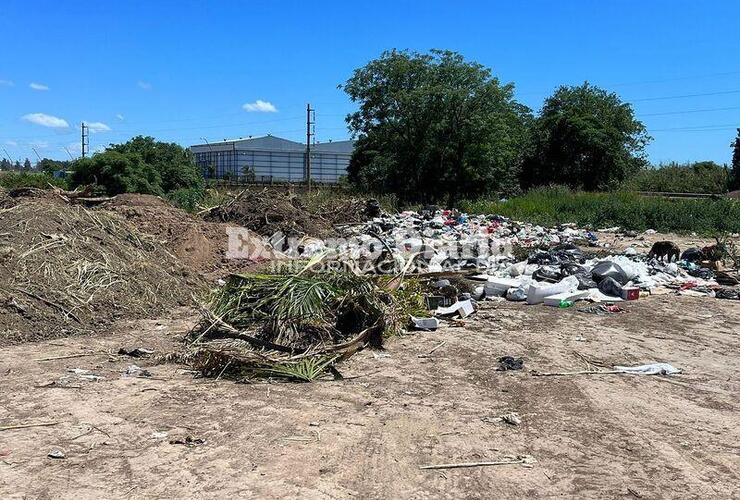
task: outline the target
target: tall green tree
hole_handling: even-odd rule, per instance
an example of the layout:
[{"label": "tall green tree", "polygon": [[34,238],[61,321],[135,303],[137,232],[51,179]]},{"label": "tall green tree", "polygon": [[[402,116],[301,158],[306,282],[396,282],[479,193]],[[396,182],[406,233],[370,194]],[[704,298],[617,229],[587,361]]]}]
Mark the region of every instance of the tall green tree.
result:
[{"label": "tall green tree", "polygon": [[32,164],[29,158],[26,158],[23,164],[23,169],[27,171],[33,170],[32,169]]},{"label": "tall green tree", "polygon": [[732,161],[730,173],[730,190],[736,190],[740,189],[740,127],[737,130],[737,135],[731,146],[733,149]]},{"label": "tall green tree", "polygon": [[587,82],[580,86],[561,86],[546,100],[534,126],[532,155],[526,160],[522,175],[522,184],[526,187],[550,184],[561,184],[588,190],[601,190],[615,187],[624,180],[639,171],[646,163],[645,148],[651,139],[642,123],[636,119],[632,108],[615,94],[591,85]]},{"label": "tall green tree", "polygon": [[517,188],[517,178],[527,140],[528,124],[531,120],[530,110],[513,99],[513,84],[502,85],[483,65],[467,61],[459,54],[449,51],[434,50],[426,54],[395,50],[384,52],[379,58],[356,70],[343,86],[352,101],[359,104],[359,110],[347,117],[349,128],[357,140],[348,171],[349,182],[360,188],[381,193],[395,193],[401,200],[423,202],[446,202],[452,206],[463,197],[472,197],[495,191],[509,191]]},{"label": "tall green tree", "polygon": [[107,151],[113,151],[127,155],[138,155],[144,163],[150,166],[158,173],[161,180],[161,187],[164,192],[168,192],[181,188],[189,188],[202,186],[203,180],[202,173],[195,163],[190,152],[178,144],[157,141],[152,137],[137,136],[123,144],[113,144],[108,147]]}]

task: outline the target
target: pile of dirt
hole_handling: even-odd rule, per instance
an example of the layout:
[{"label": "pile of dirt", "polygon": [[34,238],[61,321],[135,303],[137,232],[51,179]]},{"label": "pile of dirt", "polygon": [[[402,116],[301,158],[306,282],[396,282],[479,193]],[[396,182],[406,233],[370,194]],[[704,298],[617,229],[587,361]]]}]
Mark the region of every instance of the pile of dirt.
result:
[{"label": "pile of dirt", "polygon": [[[256,261],[244,259],[229,259],[227,255],[229,241],[228,228],[235,226],[205,221],[171,205],[166,201],[156,196],[136,194],[122,194],[103,204],[98,208],[117,213],[129,221],[140,231],[151,235],[190,270],[203,274],[211,280],[230,273],[252,269]],[[263,246],[260,236],[255,235],[247,235],[252,246]],[[265,251],[262,255],[270,255]]]},{"label": "pile of dirt", "polygon": [[5,197],[0,193],[0,333],[1,343],[71,335],[77,333],[99,331],[118,318],[131,319],[149,317],[192,302],[192,294],[203,290],[205,283],[199,275],[191,272],[156,239],[140,231],[117,214],[102,210],[92,210],[46,197],[26,196]]},{"label": "pile of dirt", "polygon": [[299,195],[292,192],[266,189],[246,189],[235,196],[230,201],[211,209],[204,214],[204,219],[209,221],[230,222],[247,228],[263,236],[270,237],[277,233],[290,237],[310,236],[320,238],[329,238],[338,234],[335,225],[361,221],[365,202],[355,199],[325,200],[321,202],[313,203],[311,207],[306,206]]}]

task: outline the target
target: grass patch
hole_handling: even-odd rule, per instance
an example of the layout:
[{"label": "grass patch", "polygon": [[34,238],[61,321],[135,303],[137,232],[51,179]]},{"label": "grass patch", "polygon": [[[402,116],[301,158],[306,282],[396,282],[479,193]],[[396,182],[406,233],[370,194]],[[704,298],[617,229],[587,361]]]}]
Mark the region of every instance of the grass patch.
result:
[{"label": "grass patch", "polygon": [[558,187],[534,189],[524,195],[504,201],[492,200],[466,201],[461,204],[461,209],[473,214],[498,214],[518,220],[543,225],[553,225],[561,223],[574,222],[581,226],[590,226],[594,228],[617,226],[625,229],[638,230],[654,229],[663,232],[714,234],[722,232],[740,232],[740,200],[727,198],[692,200],[679,200],[641,196],[630,192],[604,193],[577,192]]}]

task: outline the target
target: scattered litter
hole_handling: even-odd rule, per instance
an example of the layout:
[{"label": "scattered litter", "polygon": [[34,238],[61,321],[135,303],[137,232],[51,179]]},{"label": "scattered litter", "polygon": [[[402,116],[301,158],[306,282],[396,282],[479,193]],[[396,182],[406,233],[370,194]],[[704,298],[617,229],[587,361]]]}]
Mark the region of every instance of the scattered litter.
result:
[{"label": "scattered litter", "polygon": [[131,364],[127,367],[124,373],[125,376],[143,378],[150,377],[152,376],[151,372],[136,365]]},{"label": "scattered litter", "polygon": [[595,314],[607,314],[622,313],[626,312],[626,310],[617,305],[599,304],[589,306],[577,309],[580,312]]},{"label": "scattered litter", "polygon": [[638,300],[640,295],[640,291],[639,287],[630,286],[622,287],[621,298],[628,301],[634,300]]},{"label": "scattered litter", "polygon": [[170,444],[184,445],[188,447],[193,447],[201,445],[206,444],[206,440],[199,438],[193,438],[192,436],[188,436],[183,439],[176,439],[170,440]]},{"label": "scattered litter", "polygon": [[652,363],[654,364],[649,364],[630,367],[624,366],[615,366],[614,369],[624,373],[648,375],[656,375],[654,374],[669,375],[678,374],[682,371],[667,363]]},{"label": "scattered litter", "polygon": [[413,325],[416,329],[429,331],[430,330],[435,330],[439,327],[440,323],[439,319],[433,317],[431,318],[418,318],[411,315],[411,318]]},{"label": "scattered litter", "polygon": [[515,358],[511,356],[503,356],[498,359],[499,365],[498,371],[516,370],[520,370],[523,368],[524,362],[523,358]]},{"label": "scattered litter", "polygon": [[378,359],[391,358],[391,354],[387,352],[383,351],[380,352],[376,351],[372,351],[372,356],[373,354],[374,359]]},{"label": "scattered litter", "polygon": [[126,355],[131,357],[142,358],[150,357],[149,356],[155,352],[149,349],[141,348],[120,348],[118,352],[119,355]]},{"label": "scattered litter", "polygon": [[567,372],[532,372],[532,376],[561,376],[584,375],[603,375],[624,374],[647,375],[672,375],[681,373],[681,370],[676,368],[669,364],[665,363],[653,363],[655,364],[641,365],[632,367],[620,366],[614,366],[614,370],[586,370]]},{"label": "scattered litter", "polygon": [[511,412],[500,416],[500,419],[504,422],[511,425],[516,426],[520,425],[522,421],[520,416],[515,412]]},{"label": "scattered litter", "polygon": [[563,302],[569,302],[571,306],[575,301],[586,299],[589,295],[589,291],[571,291],[569,292],[564,292],[546,297],[544,299],[544,304],[550,306],[559,307],[563,307]]},{"label": "scattered litter", "polygon": [[60,449],[53,449],[46,455],[50,458],[55,459],[65,459],[66,455],[64,451]]},{"label": "scattered litter", "polygon": [[163,439],[167,437],[168,433],[164,431],[155,431],[151,433],[150,438],[155,439]]},{"label": "scattered litter", "polygon": [[93,381],[104,380],[106,377],[95,375],[89,370],[77,368],[72,369],[68,369],[67,372],[74,374],[78,378]]},{"label": "scattered litter", "polygon": [[462,301],[459,301],[448,307],[438,307],[434,313],[441,316],[447,316],[455,314],[459,314],[461,318],[465,318],[472,314],[475,310],[471,300],[466,300]]}]

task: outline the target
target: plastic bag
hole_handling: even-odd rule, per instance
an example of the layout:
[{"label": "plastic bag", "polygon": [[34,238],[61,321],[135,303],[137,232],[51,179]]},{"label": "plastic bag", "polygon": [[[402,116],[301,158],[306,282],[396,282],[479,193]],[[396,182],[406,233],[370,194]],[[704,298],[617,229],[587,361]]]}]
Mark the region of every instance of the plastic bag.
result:
[{"label": "plastic bag", "polygon": [[605,277],[600,281],[598,285],[598,289],[604,294],[612,296],[621,297],[622,289],[621,284],[617,282],[614,278],[609,277]]},{"label": "plastic bag", "polygon": [[597,283],[599,283],[606,278],[611,278],[621,285],[626,284],[629,280],[628,276],[622,268],[616,263],[609,261],[599,261],[592,269],[591,273],[593,280]]},{"label": "plastic bag", "polygon": [[551,266],[543,266],[538,269],[532,274],[532,278],[537,281],[552,283],[558,282],[563,277],[560,271],[557,267]]}]

